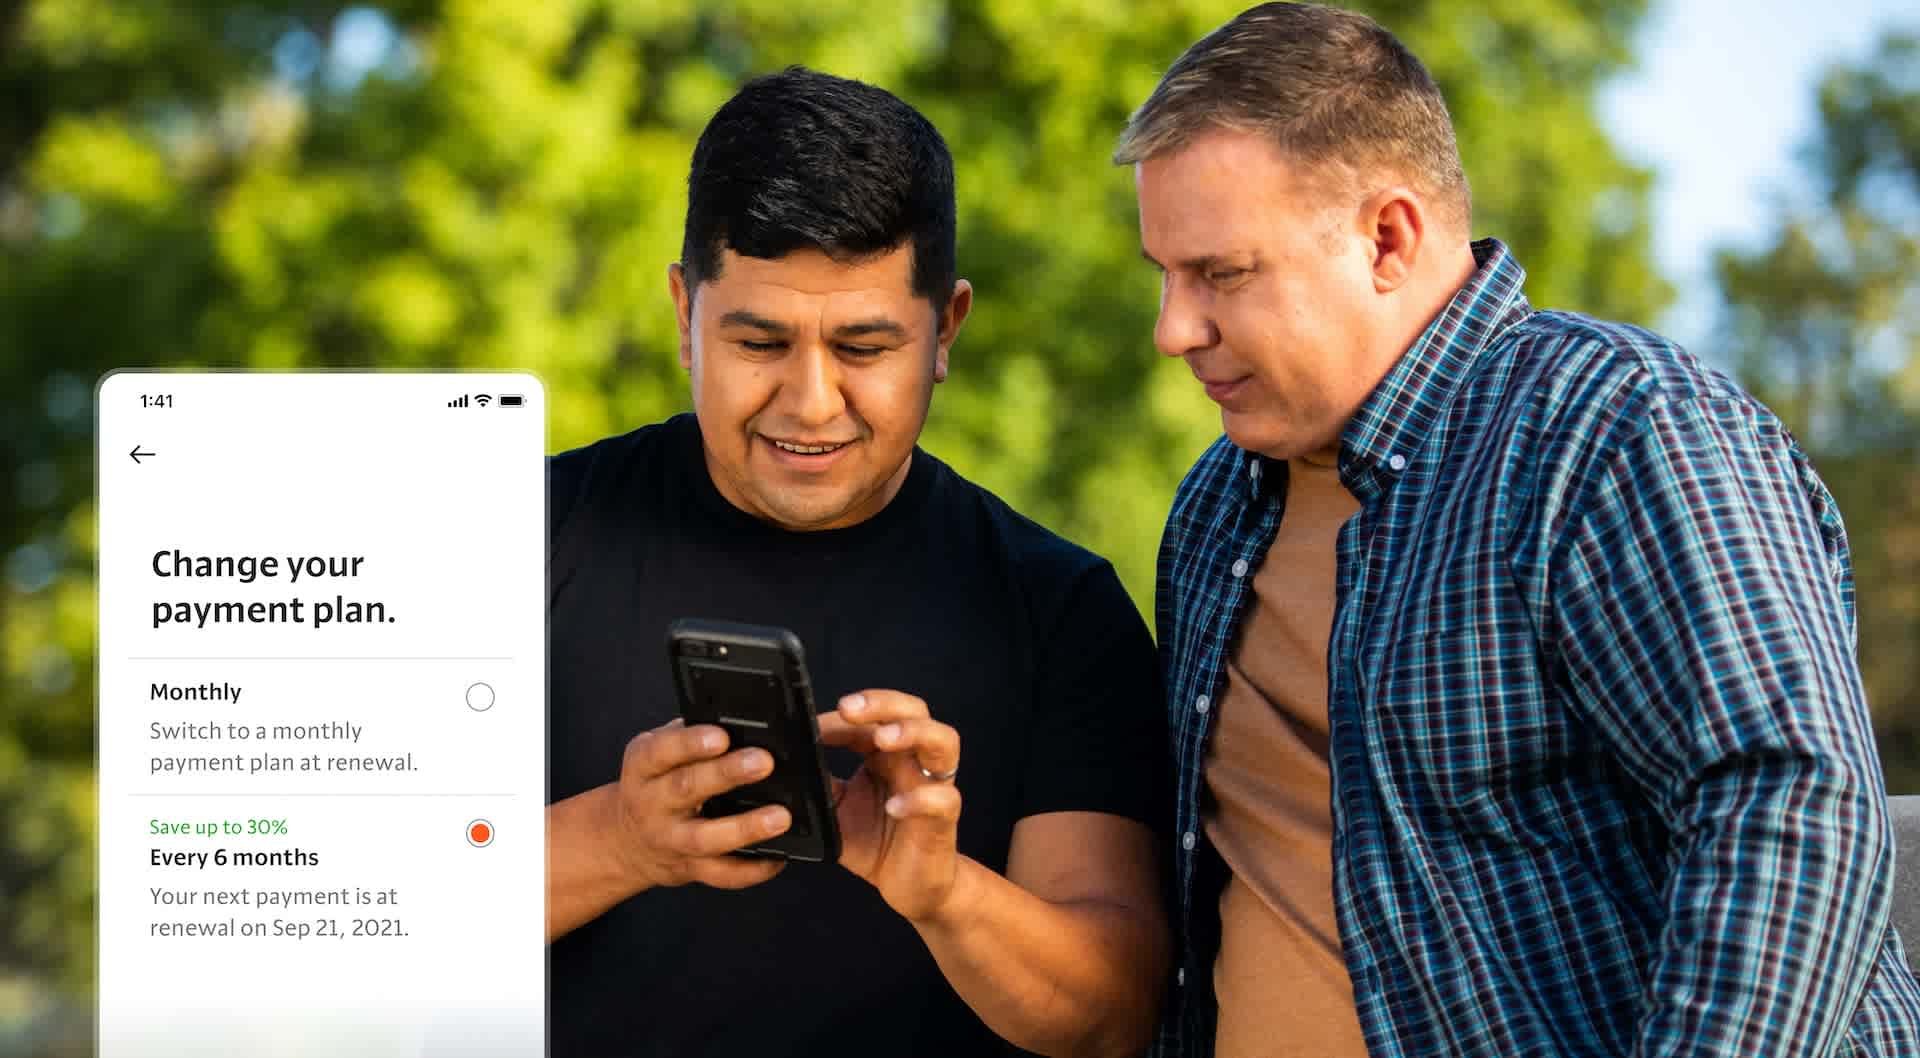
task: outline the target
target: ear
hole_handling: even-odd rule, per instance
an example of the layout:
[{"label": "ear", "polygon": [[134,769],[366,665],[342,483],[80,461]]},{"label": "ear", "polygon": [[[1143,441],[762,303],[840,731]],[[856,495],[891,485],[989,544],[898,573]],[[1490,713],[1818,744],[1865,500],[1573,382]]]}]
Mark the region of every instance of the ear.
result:
[{"label": "ear", "polygon": [[681,263],[675,261],[667,268],[670,294],[675,304],[679,336],[679,362],[683,369],[690,370],[692,365],[691,340],[692,336],[691,313],[692,291],[687,287],[685,270]]},{"label": "ear", "polygon": [[940,315],[934,370],[935,383],[944,382],[948,374],[950,349],[971,309],[972,291],[970,283],[964,279],[956,279],[952,295]]},{"label": "ear", "polygon": [[1377,293],[1389,293],[1400,288],[1412,277],[1428,230],[1429,217],[1425,204],[1415,192],[1405,186],[1393,186],[1376,193],[1361,204],[1361,228],[1371,242],[1373,284]]}]

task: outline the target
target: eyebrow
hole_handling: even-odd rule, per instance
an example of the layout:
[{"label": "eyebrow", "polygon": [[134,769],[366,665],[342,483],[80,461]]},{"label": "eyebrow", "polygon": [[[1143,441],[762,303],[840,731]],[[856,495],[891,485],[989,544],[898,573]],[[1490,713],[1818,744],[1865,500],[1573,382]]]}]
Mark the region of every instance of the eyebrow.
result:
[{"label": "eyebrow", "polygon": [[[842,339],[880,335],[902,341],[908,337],[906,329],[899,323],[884,317],[874,317],[844,324],[832,331],[834,337]],[[751,327],[779,337],[791,336],[792,329],[786,324],[760,315],[748,309],[737,309],[725,313],[718,322],[723,326],[735,325]]]},{"label": "eyebrow", "polygon": [[907,336],[906,329],[899,323],[883,317],[876,317],[844,324],[833,331],[836,338],[848,338],[878,335],[892,338],[896,340],[904,340]]},{"label": "eyebrow", "polygon": [[764,317],[747,309],[736,309],[726,313],[718,320],[721,326],[739,325],[759,329],[775,335],[784,336],[790,334],[791,328],[780,322]]},{"label": "eyebrow", "polygon": [[[1224,255],[1214,254],[1206,254],[1184,260],[1178,264],[1179,269],[1194,271],[1204,271],[1221,261]],[[1163,271],[1167,269],[1142,246],[1140,253],[1142,258],[1157,269]]]}]

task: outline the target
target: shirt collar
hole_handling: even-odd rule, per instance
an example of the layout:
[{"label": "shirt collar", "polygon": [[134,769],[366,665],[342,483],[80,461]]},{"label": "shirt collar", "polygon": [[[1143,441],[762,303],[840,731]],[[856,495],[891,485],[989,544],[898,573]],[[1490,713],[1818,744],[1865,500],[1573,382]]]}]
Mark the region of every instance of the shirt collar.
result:
[{"label": "shirt collar", "polygon": [[1526,273],[1507,247],[1495,238],[1472,243],[1477,270],[1430,323],[1355,413],[1341,435],[1339,467],[1343,485],[1365,505],[1403,474],[1464,383],[1480,355],[1504,332],[1532,311],[1522,291]]}]

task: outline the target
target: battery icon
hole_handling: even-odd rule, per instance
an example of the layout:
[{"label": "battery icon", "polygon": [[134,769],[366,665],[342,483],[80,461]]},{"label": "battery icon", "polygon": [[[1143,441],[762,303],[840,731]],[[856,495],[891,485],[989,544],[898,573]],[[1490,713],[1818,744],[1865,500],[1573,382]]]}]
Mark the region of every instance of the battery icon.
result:
[{"label": "battery icon", "polygon": [[515,394],[503,394],[498,397],[500,407],[518,407],[524,405],[525,399],[523,395]]}]

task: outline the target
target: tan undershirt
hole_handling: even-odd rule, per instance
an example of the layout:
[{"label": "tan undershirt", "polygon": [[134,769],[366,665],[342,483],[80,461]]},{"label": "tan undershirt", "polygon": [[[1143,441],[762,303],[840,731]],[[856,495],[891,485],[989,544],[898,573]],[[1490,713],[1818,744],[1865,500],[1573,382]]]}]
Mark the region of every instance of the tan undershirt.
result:
[{"label": "tan undershirt", "polygon": [[1329,452],[1291,461],[1284,515],[1253,584],[1254,595],[1232,656],[1204,772],[1215,803],[1203,825],[1233,873],[1221,897],[1222,942],[1213,973],[1219,1004],[1216,1051],[1223,1058],[1365,1058],[1366,1052],[1340,947],[1332,895],[1330,780],[1328,764],[1327,650],[1335,599],[1335,546],[1338,529],[1359,507],[1340,482]]}]

